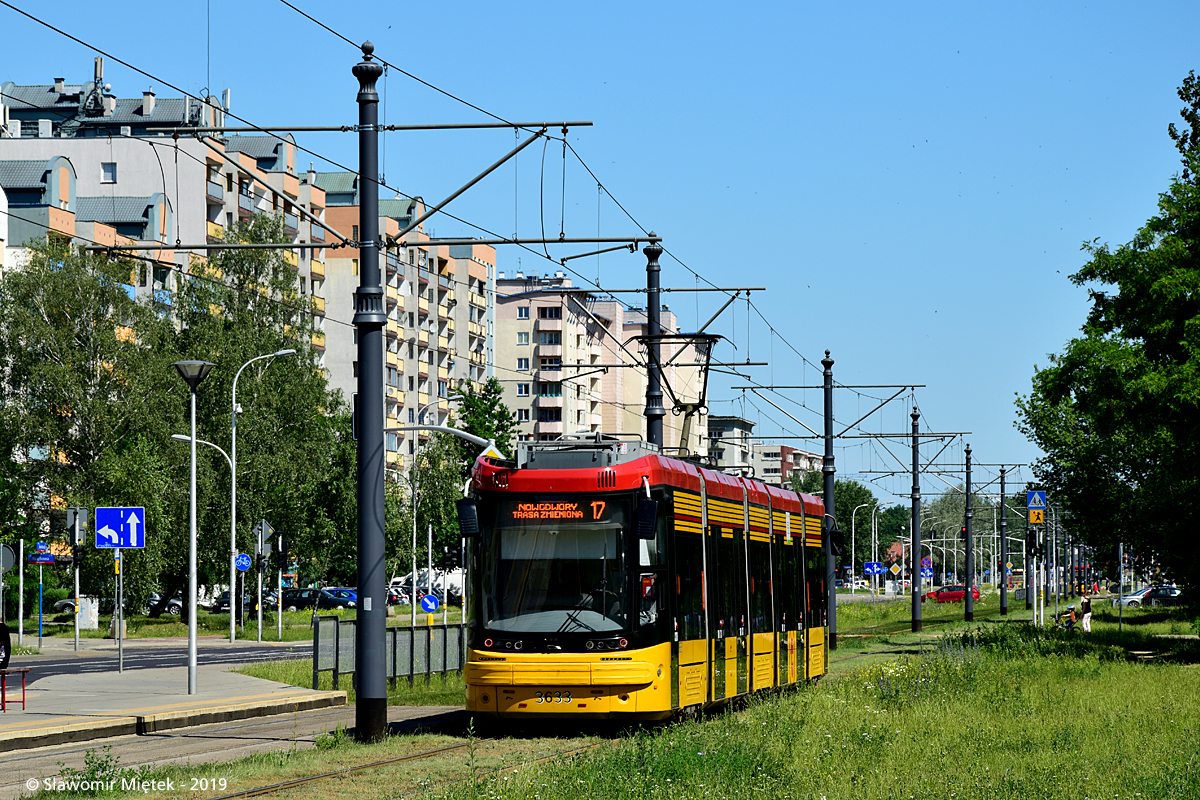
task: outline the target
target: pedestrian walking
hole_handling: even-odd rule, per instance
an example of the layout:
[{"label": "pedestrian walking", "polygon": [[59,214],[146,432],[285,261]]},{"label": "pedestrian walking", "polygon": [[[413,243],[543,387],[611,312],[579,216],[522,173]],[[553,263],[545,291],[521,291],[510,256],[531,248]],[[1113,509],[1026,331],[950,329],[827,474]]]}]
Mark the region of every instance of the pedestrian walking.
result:
[{"label": "pedestrian walking", "polygon": [[9,628],[3,620],[0,620],[0,670],[7,669],[11,652],[11,644]]},{"label": "pedestrian walking", "polygon": [[1089,592],[1085,591],[1082,598],[1080,606],[1082,614],[1082,629],[1084,633],[1091,633],[1091,627],[1092,606]]}]

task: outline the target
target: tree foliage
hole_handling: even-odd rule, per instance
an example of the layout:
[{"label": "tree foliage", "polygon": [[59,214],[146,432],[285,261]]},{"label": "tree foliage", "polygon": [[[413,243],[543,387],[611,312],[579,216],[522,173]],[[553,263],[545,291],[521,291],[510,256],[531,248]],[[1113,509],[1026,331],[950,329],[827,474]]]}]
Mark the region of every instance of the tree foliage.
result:
[{"label": "tree foliage", "polygon": [[[471,381],[462,381],[456,390],[461,398],[457,417],[459,427],[468,432],[485,439],[493,440],[500,451],[510,458],[514,458],[513,439],[517,430],[517,424],[511,411],[503,402],[503,386],[494,376],[485,382],[477,389]],[[479,452],[479,447],[459,438],[456,443],[457,456],[465,465],[464,475],[469,473]]]},{"label": "tree foliage", "polygon": [[1037,475],[1069,511],[1073,530],[1100,552],[1114,552],[1120,540],[1144,561],[1153,558],[1171,578],[1195,586],[1200,578],[1200,524],[1195,507],[1200,485],[1195,443],[1200,432],[1200,88],[1191,72],[1178,92],[1186,105],[1181,114],[1188,128],[1181,132],[1170,126],[1169,132],[1182,156],[1184,170],[1159,197],[1158,211],[1129,242],[1113,249],[1095,239],[1082,245],[1089,260],[1071,279],[1088,290],[1091,307],[1079,337],[1071,340],[1061,354],[1051,355],[1049,367],[1035,371],[1031,394],[1018,398],[1019,426],[1046,454],[1036,467]]},{"label": "tree foliage", "polygon": [[[857,570],[861,573],[861,564],[870,559],[871,551],[870,520],[871,511],[879,502],[870,489],[857,481],[845,479],[835,479],[834,498],[834,515],[838,532],[834,540],[834,549],[839,553],[838,562],[848,566],[851,562],[850,551],[852,542],[855,550],[853,562]],[[804,493],[822,495],[824,487],[824,475],[819,471],[814,470],[801,474],[793,473],[793,489]]]}]

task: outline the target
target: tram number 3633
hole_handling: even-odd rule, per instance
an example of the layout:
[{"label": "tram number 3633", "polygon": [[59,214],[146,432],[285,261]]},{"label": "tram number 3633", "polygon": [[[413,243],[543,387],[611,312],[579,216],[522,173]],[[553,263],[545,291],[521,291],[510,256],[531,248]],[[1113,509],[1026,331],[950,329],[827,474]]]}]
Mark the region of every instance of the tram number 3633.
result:
[{"label": "tram number 3633", "polygon": [[535,691],[536,704],[544,704],[555,703],[570,704],[572,699],[569,691]]}]

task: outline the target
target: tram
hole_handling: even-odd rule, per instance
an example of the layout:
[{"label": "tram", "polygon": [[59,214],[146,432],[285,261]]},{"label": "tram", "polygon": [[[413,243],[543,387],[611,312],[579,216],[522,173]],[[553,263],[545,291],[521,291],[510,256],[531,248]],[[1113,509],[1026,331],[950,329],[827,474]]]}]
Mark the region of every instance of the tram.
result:
[{"label": "tram", "polygon": [[515,462],[481,456],[473,469],[468,497],[459,501],[459,524],[467,543],[471,600],[467,611],[466,709],[484,718],[556,717],[655,720],[722,705],[750,693],[815,680],[826,672],[826,593],[822,538],[822,500],[700,467],[694,463],[663,456],[651,444],[598,438],[521,444]]}]

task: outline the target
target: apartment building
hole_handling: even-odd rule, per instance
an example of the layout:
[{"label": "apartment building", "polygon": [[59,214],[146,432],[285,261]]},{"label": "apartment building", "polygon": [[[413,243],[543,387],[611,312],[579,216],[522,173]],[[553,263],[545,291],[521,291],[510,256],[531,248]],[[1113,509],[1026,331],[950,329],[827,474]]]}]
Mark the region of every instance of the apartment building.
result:
[{"label": "apartment building", "polygon": [[[117,98],[103,81],[103,59],[97,59],[94,81],[68,85],[63,78],[46,85],[0,84],[0,182],[12,215],[5,244],[7,266],[19,262],[22,243],[51,234],[71,236],[80,244],[113,244],[106,230],[137,243],[164,244],[148,254],[160,264],[140,271],[135,280],[137,293],[169,309],[178,276],[206,257],[206,250],[189,246],[223,242],[228,227],[259,214],[274,214],[281,220],[285,237],[296,243],[324,243],[332,234],[323,225],[325,193],[297,171],[295,141],[290,137],[172,137],[167,131],[178,126],[221,126],[229,106],[229,94],[203,102],[189,98],[157,98],[150,90],[138,98]],[[309,332],[320,362],[324,347],[324,249],[284,251],[297,276],[298,290],[317,304]],[[99,226],[93,239],[77,226],[82,222]]]},{"label": "apartment building", "polygon": [[[646,332],[646,311],[629,308],[619,301],[577,288],[562,274],[538,276],[518,272],[509,278],[502,272],[496,282],[495,371],[505,390],[505,404],[514,412],[521,440],[553,440],[565,435],[601,433],[646,438],[644,416],[646,380],[644,347],[635,339]],[[695,398],[700,373],[692,349],[674,343],[663,346],[664,360],[682,353],[666,371],[666,379],[679,396]],[[682,419],[669,411],[664,421],[664,443],[669,448],[686,447],[690,453],[703,452],[706,438],[703,415],[693,416],[688,443],[681,443]],[[667,308],[661,316],[664,330],[677,331],[675,317]],[[668,394],[663,401],[669,410],[673,404]]]},{"label": "apartment building", "polygon": [[730,472],[735,472],[750,476],[769,484],[784,487],[790,486],[793,475],[821,469],[822,455],[756,438],[753,434],[754,422],[735,415],[714,415],[709,418],[710,454],[716,460],[718,468]]},{"label": "apartment building", "polygon": [[[379,229],[385,243],[379,256],[388,322],[385,331],[385,427],[401,427],[422,420],[428,424],[445,424],[450,414],[454,389],[462,381],[481,383],[492,375],[490,337],[496,254],[494,248],[486,245],[441,245],[420,226],[399,239],[399,234],[426,209],[421,199],[396,197],[379,199]],[[328,222],[357,242],[359,235],[360,198],[357,175],[349,172],[316,173],[313,183],[326,192]],[[352,246],[331,251],[326,263],[331,319],[353,320],[353,292],[359,286],[360,251]],[[349,398],[357,391],[358,370],[356,333],[351,325],[329,325],[326,367],[331,385]],[[429,438],[427,431],[386,433],[387,464],[400,468],[406,467],[419,442]]]}]

